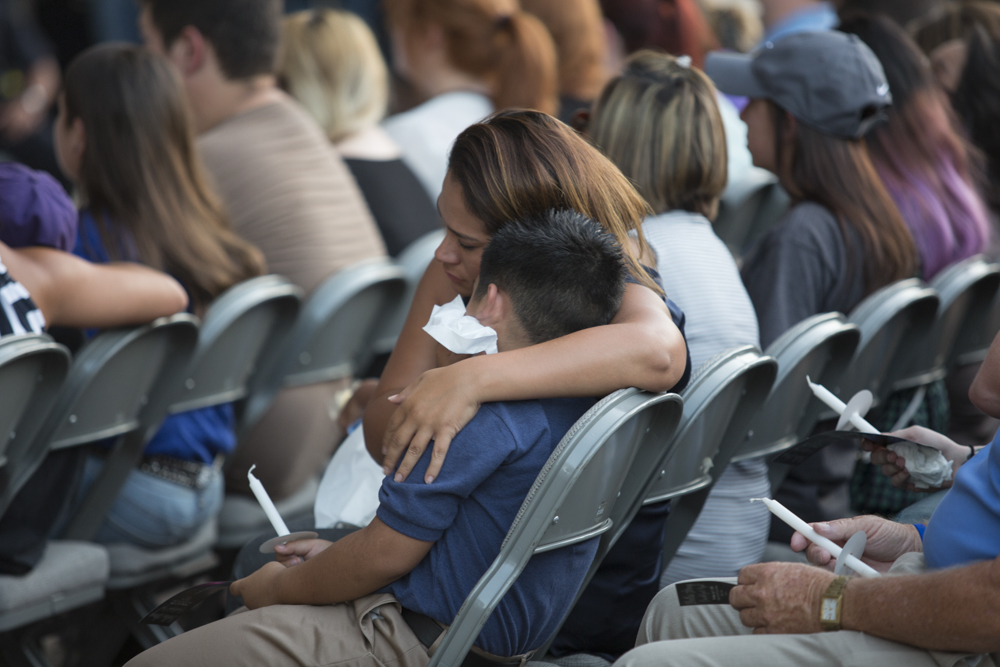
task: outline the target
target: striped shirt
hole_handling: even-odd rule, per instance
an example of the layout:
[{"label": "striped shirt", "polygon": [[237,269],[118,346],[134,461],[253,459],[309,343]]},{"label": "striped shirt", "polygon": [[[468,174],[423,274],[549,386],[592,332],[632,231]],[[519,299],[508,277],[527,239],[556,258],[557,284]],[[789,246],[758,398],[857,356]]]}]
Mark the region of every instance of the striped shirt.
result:
[{"label": "striped shirt", "polygon": [[[729,250],[714,232],[709,221],[699,214],[674,210],[646,220],[642,225],[645,238],[658,256],[657,266],[667,295],[681,307],[686,317],[686,337],[695,373],[706,361],[731,348],[743,345],[759,346],[758,325],[754,309]],[[759,561],[766,545],[771,517],[761,503],[749,503],[749,497],[771,497],[766,464],[760,459],[729,465],[713,488],[699,517],[661,578],[661,586],[690,578],[736,576],[740,568]]]},{"label": "striped shirt", "polygon": [[25,287],[20,283],[11,278],[6,267],[0,261],[0,336],[34,333],[43,333],[45,326],[45,321],[41,312],[34,303]]}]

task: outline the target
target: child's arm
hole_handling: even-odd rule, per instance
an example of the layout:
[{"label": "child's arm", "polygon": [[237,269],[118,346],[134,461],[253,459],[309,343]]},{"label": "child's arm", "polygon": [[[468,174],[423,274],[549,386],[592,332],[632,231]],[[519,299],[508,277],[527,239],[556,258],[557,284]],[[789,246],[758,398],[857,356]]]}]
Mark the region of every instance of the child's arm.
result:
[{"label": "child's arm", "polygon": [[[433,543],[410,538],[390,528],[376,517],[368,526],[326,546],[317,553],[318,540],[302,540],[302,557],[306,558],[302,564],[288,567],[277,562],[269,563],[253,574],[232,584],[230,590],[233,595],[241,596],[249,609],[278,604],[299,604],[322,605],[349,601],[376,591],[409,573],[428,553]],[[296,554],[295,543],[291,543],[285,555]]]}]

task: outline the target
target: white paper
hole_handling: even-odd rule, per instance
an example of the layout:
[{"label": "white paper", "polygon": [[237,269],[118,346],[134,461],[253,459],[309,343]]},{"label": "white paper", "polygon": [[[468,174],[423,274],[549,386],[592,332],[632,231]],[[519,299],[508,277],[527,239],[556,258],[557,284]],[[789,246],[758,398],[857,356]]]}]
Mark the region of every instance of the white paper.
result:
[{"label": "white paper", "polygon": [[490,327],[483,326],[476,318],[466,315],[466,307],[463,302],[461,296],[457,296],[454,300],[442,306],[434,305],[430,319],[423,330],[451,352],[459,354],[497,353],[497,332]]},{"label": "white paper", "polygon": [[953,475],[952,465],[941,452],[933,448],[908,442],[888,444],[887,448],[903,457],[906,462],[906,469],[909,473],[911,480],[917,488],[939,488],[946,482],[951,480]]},{"label": "white paper", "polygon": [[382,467],[373,460],[365,445],[363,427],[359,426],[340,445],[326,469],[320,483],[314,507],[314,519],[317,528],[331,528],[340,522],[363,527],[369,524],[375,516],[379,505],[378,493],[384,478]]}]

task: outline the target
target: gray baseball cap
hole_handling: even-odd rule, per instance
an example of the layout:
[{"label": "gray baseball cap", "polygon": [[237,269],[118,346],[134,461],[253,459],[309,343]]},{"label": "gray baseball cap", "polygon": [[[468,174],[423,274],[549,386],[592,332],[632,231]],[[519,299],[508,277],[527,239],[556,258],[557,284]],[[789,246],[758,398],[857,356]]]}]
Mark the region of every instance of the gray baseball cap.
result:
[{"label": "gray baseball cap", "polygon": [[795,33],[773,42],[767,42],[750,54],[715,52],[708,54],[704,70],[722,92],[732,95],[769,99],[787,111],[800,122],[823,133],[849,139],[860,138],[884,117],[883,109],[891,104],[892,96],[881,64],[869,47],[856,36],[833,31]]}]

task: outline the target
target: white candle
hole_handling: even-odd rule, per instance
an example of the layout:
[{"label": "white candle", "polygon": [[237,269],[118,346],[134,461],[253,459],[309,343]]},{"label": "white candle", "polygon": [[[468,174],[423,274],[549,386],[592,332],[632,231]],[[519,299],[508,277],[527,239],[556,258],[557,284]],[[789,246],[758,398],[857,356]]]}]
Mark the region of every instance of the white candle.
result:
[{"label": "white candle", "polygon": [[[820,535],[809,525],[777,501],[765,498],[751,499],[751,502],[759,501],[764,503],[773,514],[805,537],[814,544],[828,551],[834,559],[840,556],[842,548],[830,540]],[[878,572],[854,556],[848,554],[845,563],[851,570],[864,577],[873,578],[881,576]]]},{"label": "white candle", "polygon": [[[814,383],[807,377],[807,382],[814,395],[839,415],[843,414],[846,408],[846,404],[835,395],[822,385]],[[876,434],[881,432],[873,426],[857,413],[851,416],[850,423],[856,427],[859,431]]]},{"label": "white candle", "polygon": [[258,501],[276,532],[278,536],[282,536],[289,535],[290,532],[275,506],[269,497],[262,484],[252,473],[256,466],[252,465],[248,472],[249,487]]}]

